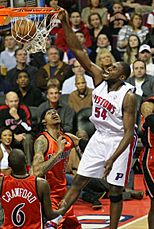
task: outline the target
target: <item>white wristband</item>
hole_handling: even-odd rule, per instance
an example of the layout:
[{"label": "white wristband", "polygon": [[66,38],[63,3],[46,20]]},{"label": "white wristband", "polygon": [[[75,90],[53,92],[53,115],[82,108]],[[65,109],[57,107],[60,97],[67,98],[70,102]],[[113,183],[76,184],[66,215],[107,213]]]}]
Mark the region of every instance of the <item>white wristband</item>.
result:
[{"label": "white wristband", "polygon": [[52,222],[56,223],[58,226],[58,224],[61,220],[63,217],[64,216],[60,215],[59,216],[52,220]]}]

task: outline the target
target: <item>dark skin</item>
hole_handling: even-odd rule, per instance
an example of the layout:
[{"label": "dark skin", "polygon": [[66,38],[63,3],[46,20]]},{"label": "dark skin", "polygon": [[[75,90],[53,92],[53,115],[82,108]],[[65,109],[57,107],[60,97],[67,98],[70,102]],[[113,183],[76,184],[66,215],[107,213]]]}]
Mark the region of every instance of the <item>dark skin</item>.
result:
[{"label": "dark skin", "polygon": [[[126,78],[123,68],[122,64],[119,62],[115,63],[111,66],[104,72],[101,68],[94,64],[84,52],[69,24],[68,17],[67,13],[64,11],[59,12],[59,19],[61,20],[63,29],[64,29],[66,40],[69,47],[74,53],[75,56],[79,62],[85,69],[88,72],[92,75],[95,86],[99,85],[104,79],[108,85],[108,92],[112,91],[116,91],[120,89],[123,83]],[[123,102],[123,115],[124,135],[117,148],[111,157],[105,162],[105,166],[104,177],[106,178],[110,172],[112,168],[114,162],[123,152],[128,146],[130,144],[133,137],[134,128],[135,120],[136,120],[135,113],[136,113],[135,108],[135,96],[130,90],[125,96]],[[90,179],[89,177],[85,177],[77,174],[75,177],[71,187],[66,194],[60,206],[68,205],[64,208],[66,212],[72,204],[76,201],[81,191],[89,181]],[[115,203],[111,202],[110,209],[110,229],[116,229],[118,226],[118,222],[121,214],[122,208],[122,201]],[[123,187],[116,186],[110,184],[109,194],[113,196],[117,196],[123,193]]]},{"label": "dark skin", "polygon": [[[62,214],[63,211],[62,210],[58,210],[54,211],[52,210],[52,206],[50,198],[50,188],[48,183],[45,179],[41,178],[37,178],[37,189],[40,201],[41,201],[43,211],[47,220],[50,220],[55,218]],[[26,171],[26,165],[24,165],[22,170],[19,172],[14,172],[12,169],[12,175],[17,178],[22,179],[22,178],[26,178],[28,175]],[[2,183],[3,177],[0,177],[0,191],[2,187]]]},{"label": "dark skin", "polygon": [[44,155],[47,150],[48,146],[48,143],[46,138],[44,137],[46,136],[41,135],[38,137],[34,144],[34,157],[32,165],[31,174],[41,177],[45,176],[46,173],[51,169],[55,162],[55,161],[63,151],[66,141],[64,138],[63,140],[61,135],[60,137],[60,123],[61,121],[59,116],[57,112],[53,108],[46,113],[45,118],[42,122],[46,123],[46,128],[49,133],[56,139],[57,139],[58,149],[57,153],[52,156],[51,158],[46,161],[44,159]]},{"label": "dark skin", "polygon": [[[48,146],[48,143],[46,138],[44,137],[46,136],[41,135],[38,137],[34,144],[34,159],[32,165],[31,174],[41,177],[45,176],[48,171],[52,168],[55,163],[55,162],[59,156],[63,153],[66,140],[61,136],[60,135],[60,125],[61,121],[59,116],[56,110],[52,109],[47,112],[47,113],[43,122],[46,123],[46,128],[49,134],[55,138],[53,139],[57,139],[58,149],[56,154],[55,154],[46,161],[44,159],[44,155],[47,150]],[[69,135],[73,141],[75,145],[77,145],[79,140],[76,136],[73,135],[68,133],[67,135]]]}]

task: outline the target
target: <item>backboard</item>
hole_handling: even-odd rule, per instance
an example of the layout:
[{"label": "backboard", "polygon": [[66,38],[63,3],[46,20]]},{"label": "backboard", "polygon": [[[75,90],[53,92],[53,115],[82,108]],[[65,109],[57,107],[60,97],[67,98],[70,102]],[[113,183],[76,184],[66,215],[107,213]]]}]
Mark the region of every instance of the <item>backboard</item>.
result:
[{"label": "backboard", "polygon": [[45,6],[45,0],[1,0],[0,3],[0,5],[2,5],[6,7],[17,7],[15,8],[27,6],[30,7],[41,7]]},{"label": "backboard", "polygon": [[25,7],[23,6],[32,7],[41,7],[45,6],[45,0],[10,0],[10,7],[18,7],[16,8],[21,7]]}]

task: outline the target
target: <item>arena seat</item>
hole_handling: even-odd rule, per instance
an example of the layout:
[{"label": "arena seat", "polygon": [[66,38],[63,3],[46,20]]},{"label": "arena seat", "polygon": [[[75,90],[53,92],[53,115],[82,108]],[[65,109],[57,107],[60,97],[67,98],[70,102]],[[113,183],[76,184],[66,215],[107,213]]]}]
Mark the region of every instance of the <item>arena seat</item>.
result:
[{"label": "arena seat", "polygon": [[0,105],[6,104],[5,103],[5,94],[1,93],[0,94]]},{"label": "arena seat", "polygon": [[27,107],[29,108],[31,114],[32,124],[32,125],[36,125],[38,120],[37,113],[37,107],[31,106]]}]

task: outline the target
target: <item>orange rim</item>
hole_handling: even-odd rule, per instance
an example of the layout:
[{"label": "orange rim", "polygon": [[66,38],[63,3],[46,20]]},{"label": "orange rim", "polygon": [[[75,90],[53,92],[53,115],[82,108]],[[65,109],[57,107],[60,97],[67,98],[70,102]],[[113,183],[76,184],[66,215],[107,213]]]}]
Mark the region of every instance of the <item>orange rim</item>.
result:
[{"label": "orange rim", "polygon": [[0,6],[0,16],[4,16],[17,17],[22,17],[26,16],[30,14],[53,14],[58,13],[62,10],[61,9],[57,9],[55,10],[54,8],[48,7],[29,7],[13,8],[6,8],[2,7],[2,9]]}]

